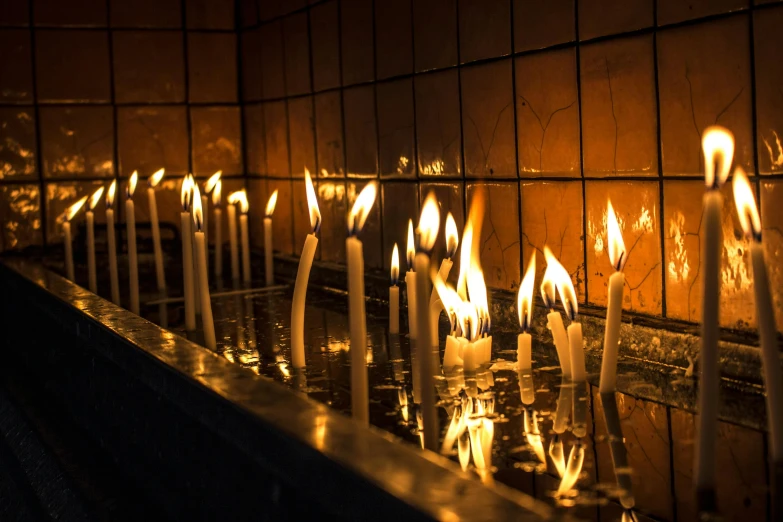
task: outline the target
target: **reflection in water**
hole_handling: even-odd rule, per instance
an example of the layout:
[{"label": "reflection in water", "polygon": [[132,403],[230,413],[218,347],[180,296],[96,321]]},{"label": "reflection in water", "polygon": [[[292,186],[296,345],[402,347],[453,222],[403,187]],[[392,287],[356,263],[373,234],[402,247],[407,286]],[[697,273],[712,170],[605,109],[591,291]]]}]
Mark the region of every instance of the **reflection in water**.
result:
[{"label": "reflection in water", "polygon": [[614,393],[605,393],[600,395],[607,429],[607,438],[612,458],[614,472],[619,490],[618,494],[621,505],[627,510],[633,508],[635,503],[632,491],[631,470],[628,464],[628,459],[617,406]]}]

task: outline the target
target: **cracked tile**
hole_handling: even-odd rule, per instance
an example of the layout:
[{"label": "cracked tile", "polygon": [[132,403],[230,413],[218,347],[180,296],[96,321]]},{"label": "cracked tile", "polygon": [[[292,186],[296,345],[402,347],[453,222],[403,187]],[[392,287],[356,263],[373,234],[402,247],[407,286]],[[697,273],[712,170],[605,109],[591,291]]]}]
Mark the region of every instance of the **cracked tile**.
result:
[{"label": "cracked tile", "polygon": [[163,166],[169,175],[185,175],[188,171],[188,140],[185,107],[148,106],[150,107],[119,107],[117,111],[119,164],[118,169],[121,176],[129,176],[134,169],[154,171]]},{"label": "cracked tile", "polygon": [[377,71],[378,80],[412,72],[413,66],[412,11],[411,0],[376,0],[375,5],[376,49]]},{"label": "cracked tile", "polygon": [[13,184],[0,186],[0,222],[2,226],[0,233],[0,251],[15,249],[22,249],[28,246],[42,244],[41,219],[39,189],[38,185]]},{"label": "cracked tile", "polygon": [[377,104],[380,154],[379,163],[381,176],[386,176],[396,178],[415,177],[414,138],[413,90],[411,78],[397,81],[377,84]]},{"label": "cracked tile", "polygon": [[288,99],[289,133],[290,139],[291,171],[293,177],[303,178],[306,167],[313,176],[316,176],[313,123],[313,100],[312,96]]},{"label": "cracked tile", "polygon": [[460,57],[461,63],[467,63],[472,61],[508,55],[511,51],[511,13],[509,0],[498,0],[491,2],[485,2],[481,0],[459,0],[459,35]]},{"label": "cracked tile", "polygon": [[783,268],[779,262],[773,262],[783,257],[783,209],[780,205],[783,197],[783,181],[763,181],[761,183],[761,194],[760,203],[762,224],[764,232],[763,238],[767,262],[767,267],[775,312],[778,330],[783,332]]},{"label": "cracked tile", "polygon": [[0,180],[14,178],[32,177],[36,175],[37,168],[36,163],[36,147],[35,114],[32,107],[22,107],[16,108],[9,107],[0,109]]},{"label": "cracked tile", "polygon": [[290,172],[288,148],[288,122],[286,118],[286,101],[278,101],[264,104],[264,117],[265,145],[267,164],[267,174],[278,177],[285,177],[290,176]]},{"label": "cracked tile", "polygon": [[414,77],[418,164],[419,177],[461,176],[461,164],[460,103],[457,71],[452,70]]},{"label": "cracked tile", "polygon": [[543,48],[553,45],[574,41],[575,37],[575,11],[574,0],[513,0],[514,22],[514,43],[516,52]]},{"label": "cracked tile", "polygon": [[340,55],[338,29],[339,25],[337,0],[332,0],[313,7],[310,11],[310,35],[311,41],[319,44],[312,46],[313,73],[313,84],[316,91],[340,86]]},{"label": "cracked tile", "polygon": [[779,31],[783,23],[783,7],[754,12],[755,64],[756,86],[756,104],[759,169],[760,174],[783,173],[783,102],[783,73],[779,65],[779,51],[783,45],[783,32]]},{"label": "cracked tile", "polygon": [[342,114],[341,115],[342,106],[339,92],[329,92],[315,95],[316,130],[317,148],[318,177],[345,177],[345,161],[343,145]]},{"label": "cracked tile", "polygon": [[375,109],[375,97],[374,86],[364,86],[344,90],[343,94],[346,149],[346,168],[348,176],[359,177],[376,177],[378,172],[377,143],[377,133]]},{"label": "cracked tile", "polygon": [[340,8],[341,22],[341,61],[344,86],[374,80],[374,45],[373,4],[364,0],[341,0]]},{"label": "cracked tile", "polygon": [[182,102],[186,99],[183,42],[182,35],[175,32],[135,31],[113,32],[113,44],[114,76],[116,88],[116,101],[120,103],[151,102]]},{"label": "cracked tile", "polygon": [[[382,221],[384,241],[383,248],[383,269],[390,270],[391,255],[395,241],[398,246],[400,257],[400,274],[404,274],[406,262],[405,257],[405,250],[407,242],[407,232],[408,220],[412,219],[417,223],[419,212],[419,188],[417,183],[405,183],[385,182],[381,184],[383,203],[383,214]],[[435,253],[439,252],[436,247]]]},{"label": "cracked tile", "polygon": [[40,114],[42,152],[44,177],[78,177],[82,176],[101,177],[114,177],[114,161],[113,111],[111,107],[41,107]]},{"label": "cracked tile", "polygon": [[413,1],[414,62],[416,72],[456,65],[458,56],[457,41],[457,0],[434,0],[426,2]]},{"label": "cracked tile", "polygon": [[33,102],[32,67],[32,58],[30,46],[30,30],[5,30],[0,33],[0,101],[7,103]]},{"label": "cracked tile", "polygon": [[579,39],[583,40],[645,28],[653,25],[653,0],[644,0],[629,2],[622,0],[593,0],[589,2],[578,2],[579,16]]},{"label": "cracked tile", "polygon": [[247,174],[267,174],[266,159],[266,144],[264,128],[265,127],[264,116],[264,106],[261,104],[248,104],[243,107],[245,128],[244,131],[245,149],[247,164]]},{"label": "cracked tile", "polygon": [[242,155],[242,141],[239,106],[234,107],[199,107],[191,108],[193,160],[193,170],[199,174],[211,173],[221,169],[225,175],[244,173]]}]

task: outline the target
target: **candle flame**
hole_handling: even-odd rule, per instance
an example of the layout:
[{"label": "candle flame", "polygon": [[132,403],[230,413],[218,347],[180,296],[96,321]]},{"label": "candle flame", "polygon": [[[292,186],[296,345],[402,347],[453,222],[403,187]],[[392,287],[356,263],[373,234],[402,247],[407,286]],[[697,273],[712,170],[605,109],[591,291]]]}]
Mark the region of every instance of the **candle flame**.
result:
[{"label": "candle flame", "polygon": [[409,219],[408,226],[407,240],[406,253],[406,260],[409,272],[410,271],[414,270],[415,246],[415,240],[413,224],[412,219]]},{"label": "candle flame", "polygon": [[571,490],[578,480],[581,473],[584,460],[585,449],[580,439],[577,439],[571,449],[568,460],[567,466],[563,475],[562,480],[556,494],[561,495]]},{"label": "candle flame", "polygon": [[545,463],[546,459],[542,438],[538,424],[536,413],[532,408],[525,408],[523,412],[524,414],[524,429],[526,440],[533,450],[540,462]]},{"label": "candle flame", "polygon": [[273,215],[278,197],[278,190],[276,189],[270,197],[266,206],[265,213],[265,217],[270,217]]},{"label": "candle flame", "polygon": [[535,283],[536,262],[536,254],[534,250],[519,289],[517,302],[519,321],[521,327],[525,332],[529,331],[532,322],[533,300],[533,295]]},{"label": "candle flame", "polygon": [[419,224],[417,229],[419,242],[417,251],[423,252],[428,254],[431,252],[437,237],[440,221],[440,213],[437,201],[434,192],[430,192],[426,198],[420,215]]},{"label": "candle flame", "polygon": [[456,254],[458,248],[459,242],[458,229],[453,216],[450,211],[446,218],[445,230],[446,246],[446,257],[450,259]]},{"label": "candle flame", "polygon": [[370,182],[364,188],[358,196],[348,216],[347,223],[349,236],[354,236],[358,234],[363,227],[376,199],[377,191],[377,184],[374,182]]},{"label": "candle flame", "polygon": [[461,326],[463,322],[462,300],[455,290],[444,281],[435,267],[431,267],[431,279],[435,290],[441,302],[447,313],[451,326],[451,331],[454,332],[458,322]]},{"label": "candle flame", "polygon": [[189,175],[183,179],[181,190],[181,202],[184,212],[188,212],[190,208],[191,204],[192,192],[192,187],[191,185],[192,181]]},{"label": "candle flame", "polygon": [[193,218],[198,232],[201,232],[203,223],[203,213],[200,192],[197,184],[194,183],[192,187],[193,195]]},{"label": "candle flame", "polygon": [[89,200],[88,206],[89,210],[93,210],[97,205],[99,203],[104,191],[104,187],[102,185],[93,193]]},{"label": "candle flame", "polygon": [[132,198],[137,184],[138,178],[138,172],[134,171],[131,176],[127,188],[127,198],[130,199]]},{"label": "candle flame", "polygon": [[315,191],[313,185],[312,179],[310,175],[309,170],[305,167],[305,187],[311,226],[313,233],[317,233],[319,231],[321,224],[321,216]]},{"label": "candle flame", "polygon": [[397,286],[399,279],[399,252],[397,243],[394,243],[394,245],[391,260],[391,282],[392,286]]},{"label": "candle flame", "polygon": [[205,192],[208,193],[212,192],[215,188],[220,180],[222,175],[222,170],[219,170],[209,177],[205,183]]},{"label": "candle flame", "polygon": [[[704,161],[705,175],[705,184],[710,189],[718,188],[725,182],[728,177],[733,159],[734,149],[734,137],[730,131],[720,126],[709,126],[704,132],[702,136],[702,148]],[[718,167],[716,170],[716,163]]]},{"label": "candle flame", "polygon": [[752,187],[745,172],[741,167],[737,167],[734,172],[732,184],[734,198],[740,224],[746,237],[761,241],[762,230],[760,217],[757,209]]},{"label": "candle flame", "polygon": [[477,335],[479,336],[489,333],[491,323],[489,313],[488,304],[487,289],[482,271],[477,259],[472,259],[467,278],[467,285],[470,302],[475,308],[479,322],[480,329]]},{"label": "candle flame", "polygon": [[219,206],[221,202],[222,186],[222,181],[218,180],[215,185],[212,191],[212,197],[213,205]]},{"label": "candle flame", "polygon": [[148,179],[148,183],[149,187],[153,188],[157,186],[163,177],[165,173],[165,169],[161,168],[150,176]]},{"label": "candle flame", "polygon": [[106,206],[108,207],[112,207],[113,205],[115,195],[116,191],[116,180],[114,180],[110,185],[110,186],[107,192],[106,199]]},{"label": "candle flame", "polygon": [[550,443],[548,454],[554,465],[556,472],[559,477],[563,477],[565,473],[566,468],[563,445],[562,441],[559,435],[556,433]]},{"label": "candle flame", "polygon": [[84,205],[87,202],[88,196],[84,196],[73,204],[66,210],[65,217],[66,221],[70,221],[78,212]]},{"label": "candle flame", "polygon": [[460,268],[458,277],[457,290],[462,299],[467,299],[467,276],[471,261],[471,256],[473,237],[473,224],[471,219],[469,219],[463,232],[463,236],[460,254]]},{"label": "candle flame", "polygon": [[625,246],[617,218],[610,200],[608,200],[607,207],[607,228],[608,250],[609,257],[612,265],[616,271],[622,271],[626,262],[627,258]]},{"label": "candle flame", "polygon": [[578,312],[578,306],[575,291],[569,274],[546,245],[544,250],[547,266],[541,286],[542,297],[549,308],[554,308],[555,300],[554,292],[556,287],[566,313],[571,320],[575,320]]},{"label": "candle flame", "polygon": [[238,204],[242,213],[247,213],[249,209],[249,206],[245,190],[244,189],[237,191],[232,193],[228,196],[227,200],[229,204]]}]

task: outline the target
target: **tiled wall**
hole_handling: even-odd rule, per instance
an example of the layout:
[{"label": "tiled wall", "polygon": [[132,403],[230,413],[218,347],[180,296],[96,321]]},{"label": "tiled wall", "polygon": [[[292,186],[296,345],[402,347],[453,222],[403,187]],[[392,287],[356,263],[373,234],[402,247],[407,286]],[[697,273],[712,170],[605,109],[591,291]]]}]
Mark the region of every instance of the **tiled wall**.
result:
[{"label": "tiled wall", "polygon": [[[275,248],[296,255],[309,229],[303,179],[304,167],[315,173],[323,220],[319,259],[344,262],[345,211],[368,178],[381,180],[381,196],[363,236],[368,266],[388,268],[392,243],[404,244],[407,218],[416,216],[420,200],[432,189],[461,226],[472,194],[484,194],[487,212],[481,235],[482,262],[489,286],[515,291],[528,256],[549,244],[573,276],[581,301],[604,306],[607,280],[612,271],[604,248],[606,200],[611,196],[629,249],[625,309],[696,322],[700,315],[700,232],[702,181],[700,134],[709,125],[718,123],[731,129],[737,140],[735,162],[755,176],[771,262],[783,248],[783,171],[783,75],[778,59],[783,45],[783,5],[757,0],[688,1],[674,0],[343,0],[283,2],[244,0],[240,11],[245,140],[251,197],[260,206],[273,189],[281,190],[275,222]],[[735,238],[736,219],[729,189],[725,190],[722,325],[732,328],[751,328],[756,325],[746,241]],[[774,262],[770,265],[778,322],[783,331],[783,273]]]}]

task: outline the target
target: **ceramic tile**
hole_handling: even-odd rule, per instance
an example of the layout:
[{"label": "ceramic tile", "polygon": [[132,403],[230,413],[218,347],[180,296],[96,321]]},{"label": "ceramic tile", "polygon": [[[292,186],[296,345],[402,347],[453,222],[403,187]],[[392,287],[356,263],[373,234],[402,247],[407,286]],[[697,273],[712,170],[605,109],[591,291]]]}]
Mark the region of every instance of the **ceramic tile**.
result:
[{"label": "ceramic tile", "polygon": [[189,101],[197,103],[210,102],[237,102],[236,38],[235,34],[209,33],[188,33],[188,42]]},{"label": "ceramic tile", "polygon": [[378,80],[394,76],[411,73],[413,69],[412,12],[411,0],[376,0],[375,5],[376,57],[377,62],[376,67]]},{"label": "ceramic tile", "polygon": [[343,85],[349,85],[374,80],[373,3],[365,0],[341,0],[340,12],[341,16],[341,42]]},{"label": "ceramic tile", "polygon": [[29,103],[33,101],[32,69],[32,59],[30,47],[30,32],[26,30],[2,30],[0,34],[0,102],[11,103]]},{"label": "ceramic tile", "polygon": [[332,0],[313,7],[310,11],[311,34],[313,69],[313,84],[316,91],[340,86],[340,55],[338,29],[339,25],[337,0]]},{"label": "ceramic tile", "polygon": [[642,0],[631,2],[627,2],[623,0],[593,0],[589,2],[578,2],[579,16],[579,39],[583,40],[645,28],[653,25],[653,0]]},{"label": "ceramic tile", "polygon": [[20,0],[12,2],[3,2],[0,6],[0,25],[7,26],[24,26],[29,25],[29,0]]},{"label": "ceramic tile", "polygon": [[247,168],[247,172],[251,174],[264,174],[267,172],[266,163],[266,148],[264,126],[265,126],[263,105],[259,104],[244,106],[244,115],[245,124],[244,137],[246,153]]},{"label": "ceramic tile", "polygon": [[381,176],[402,177],[415,177],[414,142],[413,87],[411,78],[387,83],[377,84],[377,103],[380,157],[379,162]]},{"label": "ceramic tile", "polygon": [[274,250],[289,255],[293,253],[292,232],[293,234],[293,220],[292,195],[291,180],[285,180],[269,179],[267,182],[267,187],[268,195],[278,189],[278,200],[276,206],[273,222],[273,242]]},{"label": "ceramic tile", "polygon": [[373,177],[377,176],[378,167],[377,162],[377,132],[375,113],[374,86],[367,86],[348,89],[343,92],[346,150],[347,172],[349,176],[362,177]]},{"label": "ceramic tile", "polygon": [[162,27],[160,28],[182,27],[182,17],[181,0],[138,0],[130,3],[125,0],[110,0],[110,15],[111,25],[115,27]]},{"label": "ceramic tile", "polygon": [[587,265],[588,297],[590,303],[606,306],[607,298],[606,291],[608,278],[614,273],[606,251],[607,239],[606,232],[607,200],[611,200],[619,221],[627,251],[627,260],[624,270],[626,286],[623,301],[623,309],[659,315],[662,311],[661,254],[659,223],[659,196],[658,183],[637,181],[629,182],[586,182]]},{"label": "ceramic tile", "polygon": [[516,177],[516,162],[511,64],[511,60],[504,61],[461,69],[462,89],[462,117],[465,153],[465,168],[467,177]]},{"label": "ceramic tile", "polygon": [[261,75],[263,94],[264,99],[279,98],[285,96],[285,80],[283,46],[282,23],[278,21],[267,25],[262,26],[260,34],[260,49],[262,70]]},{"label": "ceramic tile", "polygon": [[750,1],[746,0],[693,0],[686,2],[681,2],[677,0],[658,0],[657,5],[657,21],[659,25],[669,24],[697,18],[739,10],[747,7]]},{"label": "ceramic tile", "polygon": [[467,204],[469,208],[474,197],[484,204],[484,217],[479,242],[482,269],[488,287],[514,291],[518,288],[520,277],[519,270],[520,264],[519,202],[518,198],[509,198],[508,193],[516,193],[517,182],[497,182],[493,183],[471,183],[467,185]]},{"label": "ceramic tile", "polygon": [[[383,253],[381,242],[381,215],[382,199],[378,193],[362,230],[358,235],[363,244],[363,249],[365,269],[378,269],[384,267],[384,262],[382,257]],[[347,209],[351,208],[362,189],[366,186],[366,182],[354,181],[349,181],[346,183]],[[344,238],[347,225],[345,218],[342,220]]]},{"label": "ceramic tile", "polygon": [[[447,214],[451,212],[455,220],[461,240],[464,229],[465,221],[464,182],[436,183],[420,183],[419,200],[420,205],[430,192],[434,193],[438,201],[440,209],[442,232],[438,236],[433,251],[436,256],[445,256],[446,249],[445,238],[445,221]],[[453,265],[450,273],[449,280],[456,284],[459,268],[459,260],[457,255],[453,260]],[[405,250],[403,246],[407,244],[407,218],[404,225],[405,240],[400,244],[401,266],[401,272],[404,261]],[[418,223],[418,212],[414,218],[414,223]]]},{"label": "ceramic tile", "polygon": [[341,104],[340,92],[330,92],[316,95],[315,100],[316,128],[318,176],[321,177],[345,176]]},{"label": "ceramic tile", "polygon": [[80,30],[66,31],[38,30],[36,34],[36,73],[39,102],[87,102],[110,101],[110,74],[108,44],[108,36],[106,32]]},{"label": "ceramic tile", "polygon": [[313,231],[310,222],[309,210],[306,195],[305,180],[292,180],[293,200],[293,254],[299,256],[301,254],[307,235]]},{"label": "ceramic tile", "polygon": [[36,153],[35,114],[33,108],[28,107],[8,108],[0,108],[0,179],[31,177],[36,176]]},{"label": "ceramic tile", "polygon": [[450,176],[460,176],[462,172],[460,117],[460,103],[457,71],[452,70],[414,77],[415,91],[418,170],[420,176],[425,177]]},{"label": "ceramic tile", "polygon": [[420,71],[456,65],[458,60],[457,21],[457,0],[433,0],[426,2],[413,2],[414,65],[416,71]]},{"label": "ceramic tile", "polygon": [[244,101],[260,101],[263,97],[262,65],[261,42],[261,32],[259,28],[243,31],[240,34],[242,80],[242,86],[243,90],[242,95]]},{"label": "ceramic tile", "polygon": [[664,175],[698,175],[702,173],[701,134],[708,125],[720,124],[733,132],[736,140],[734,162],[750,172],[754,171],[751,113],[750,56],[748,41],[748,22],[746,16],[741,15],[704,24],[689,26],[662,32],[658,36],[658,58],[662,154]]},{"label": "ceramic tile", "polygon": [[[85,195],[91,195],[98,187],[108,183],[97,181],[84,181],[78,182],[46,183],[46,199],[45,203],[46,213],[47,243],[61,243],[63,239],[62,225],[65,220],[65,212],[69,206]],[[71,221],[74,242],[78,241],[79,232],[84,231],[83,225],[85,218],[83,208]],[[95,214],[96,223],[105,222],[105,213],[99,210]]]},{"label": "ceramic tile", "polygon": [[190,29],[217,29],[230,30],[235,28],[235,21],[234,12],[235,8],[233,3],[220,0],[186,0],[185,11],[186,9],[186,26]]},{"label": "ceramic tile", "polygon": [[754,12],[755,66],[756,84],[756,106],[758,146],[759,172],[765,174],[783,172],[783,121],[783,97],[779,86],[783,83],[783,73],[778,65],[779,61],[779,50],[783,44],[783,33],[779,29],[783,23],[783,7]]},{"label": "ceramic tile", "polygon": [[[725,423],[719,421],[717,436],[717,446],[721,451],[716,452],[716,469],[718,469],[716,491],[719,511],[726,520],[764,520],[766,516],[766,492],[764,467],[765,463],[763,437],[761,433]],[[671,421],[674,461],[675,496],[677,500],[677,512],[678,520],[696,520],[698,516],[692,484],[695,435],[695,415],[681,410],[672,410]]]},{"label": "ceramic tile", "polygon": [[180,102],[185,100],[183,39],[181,34],[174,32],[164,32],[142,31],[138,32],[124,31],[113,33],[113,45],[116,100],[120,103],[149,102]]},{"label": "ceramic tile", "polygon": [[779,203],[783,197],[783,181],[761,181],[760,201],[761,217],[763,228],[763,240],[766,254],[768,275],[770,279],[770,285],[778,330],[783,332],[783,268],[776,260],[783,256],[783,210]]},{"label": "ceramic tile", "polygon": [[[701,277],[700,272],[702,204],[704,184],[698,181],[683,181],[667,180],[664,184],[664,211],[663,216],[667,311],[669,317],[698,322],[701,316]],[[732,328],[746,328],[755,326],[755,310],[753,301],[752,277],[745,239],[736,239],[734,231],[740,229],[735,220],[735,211],[730,185],[723,186],[724,201],[723,212],[723,250],[721,268],[722,287],[721,292],[720,320],[721,326]]]},{"label": "ceramic tile", "polygon": [[575,52],[572,48],[564,50],[533,54],[517,58],[516,65],[516,83],[517,125],[520,177],[553,176],[581,177],[579,132],[580,134]]},{"label": "ceramic tile", "polygon": [[512,0],[514,15],[514,38],[515,52],[542,48],[575,40],[575,11],[574,0]]},{"label": "ceramic tile", "polygon": [[83,27],[87,26],[98,27],[107,25],[107,4],[105,0],[36,0],[33,4],[33,16],[35,25],[50,26]]},{"label": "ceramic tile", "polygon": [[459,35],[460,57],[461,63],[507,55],[511,52],[511,8],[509,0],[497,0],[490,2],[485,2],[481,0],[459,0]]},{"label": "ceramic tile", "polygon": [[212,107],[210,108],[191,108],[193,161],[194,172],[203,173],[212,173],[221,169],[226,175],[243,173],[241,128],[239,107]]},{"label": "ceramic tile", "polygon": [[[249,178],[247,181],[247,191],[249,202],[260,208],[264,206],[269,196],[267,188],[267,179]],[[250,240],[252,248],[256,248],[263,249],[264,243],[264,231],[263,220],[265,216],[263,212],[249,212],[248,217],[250,232]]]},{"label": "ceramic tile", "polygon": [[278,177],[285,177],[290,176],[290,172],[288,146],[288,132],[286,114],[286,101],[280,101],[278,102],[271,102],[264,105],[264,121],[267,162],[267,174]]},{"label": "ceramic tile", "polygon": [[289,96],[310,92],[310,56],[307,19],[307,13],[301,13],[284,19],[283,26],[285,57],[286,89]]},{"label": "ceramic tile", "polygon": [[114,154],[113,111],[111,107],[40,107],[40,123],[44,177],[77,177],[81,176],[114,177],[113,158]]},{"label": "ceramic tile", "polygon": [[645,35],[637,37],[618,39],[581,47],[581,110],[584,165],[585,177],[598,177],[618,175],[658,176],[657,119],[652,35]]},{"label": "ceramic tile", "polygon": [[397,244],[399,252],[400,274],[403,274],[406,269],[406,253],[408,220],[413,219],[415,224],[418,220],[419,212],[419,189],[417,183],[406,183],[384,182],[381,186],[381,192],[383,211],[382,223],[384,244],[382,256],[384,269],[389,270],[391,265],[391,257],[394,244]]},{"label": "ceramic tile", "polygon": [[294,177],[304,177],[304,169],[307,168],[312,175],[316,176],[313,110],[313,98],[310,96],[301,98],[289,99],[288,104],[291,157],[291,170]]},{"label": "ceramic tile", "polygon": [[258,24],[259,20],[258,6],[256,0],[238,0],[238,9],[240,13],[241,26],[244,28]]},{"label": "ceramic tile", "polygon": [[320,260],[330,262],[345,263],[346,217],[347,213],[346,190],[344,181],[319,180],[317,191],[319,206],[322,216],[323,222],[320,234],[319,248],[320,252]]},{"label": "ceramic tile", "polygon": [[129,176],[134,169],[146,170],[164,167],[169,175],[185,175],[188,171],[188,144],[186,107],[151,107],[127,108],[123,107],[117,108],[119,170],[120,176]]},{"label": "ceramic tile", "polygon": [[0,237],[0,251],[23,249],[31,245],[40,245],[42,241],[39,185],[15,185],[0,186],[0,223],[2,223],[2,231]]},{"label": "ceramic tile", "polygon": [[521,214],[522,265],[526,266],[533,252],[536,251],[537,274],[543,274],[546,264],[543,254],[543,246],[548,246],[570,274],[580,303],[584,301],[586,285],[582,227],[583,219],[582,182],[522,181],[520,186]]}]

